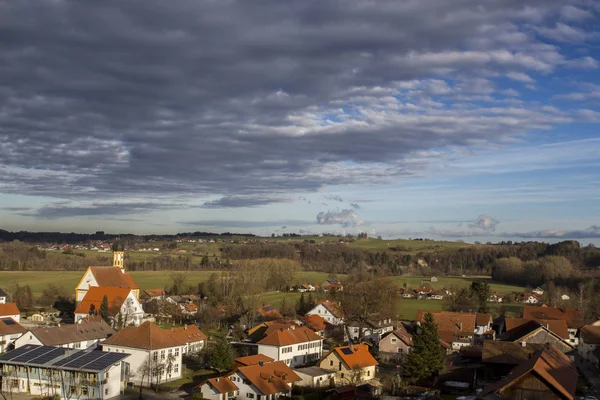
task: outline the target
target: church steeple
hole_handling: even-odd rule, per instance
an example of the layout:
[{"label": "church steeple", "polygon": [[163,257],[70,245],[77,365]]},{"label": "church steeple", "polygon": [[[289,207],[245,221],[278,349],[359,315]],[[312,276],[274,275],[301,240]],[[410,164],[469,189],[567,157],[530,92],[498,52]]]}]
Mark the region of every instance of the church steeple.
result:
[{"label": "church steeple", "polygon": [[121,269],[121,272],[125,272],[124,267],[124,255],[125,247],[123,242],[119,238],[113,243],[112,247],[113,253],[113,266]]}]

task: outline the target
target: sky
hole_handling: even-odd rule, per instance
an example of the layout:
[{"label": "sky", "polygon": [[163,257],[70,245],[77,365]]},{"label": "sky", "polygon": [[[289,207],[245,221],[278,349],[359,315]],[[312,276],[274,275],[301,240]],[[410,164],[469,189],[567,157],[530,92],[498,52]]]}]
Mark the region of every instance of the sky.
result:
[{"label": "sky", "polygon": [[271,233],[368,233],[372,236],[477,241],[578,239],[584,244],[600,242],[600,0],[318,0],[146,0],[87,2],[76,0],[0,0],[0,229],[12,230],[132,233],[170,233],[195,231]]}]

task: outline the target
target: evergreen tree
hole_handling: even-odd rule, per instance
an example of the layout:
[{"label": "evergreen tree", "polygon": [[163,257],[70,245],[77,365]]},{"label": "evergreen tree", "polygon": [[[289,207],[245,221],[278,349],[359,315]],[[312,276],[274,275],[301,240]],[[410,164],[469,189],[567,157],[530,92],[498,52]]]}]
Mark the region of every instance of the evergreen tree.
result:
[{"label": "evergreen tree", "polygon": [[473,281],[471,287],[471,291],[474,298],[477,304],[478,312],[481,313],[487,313],[489,308],[488,305],[488,300],[490,296],[491,291],[488,283],[483,282]]},{"label": "evergreen tree", "polygon": [[304,293],[301,293],[300,299],[298,301],[296,305],[297,314],[302,316],[305,315],[306,311],[306,305],[304,297]]},{"label": "evergreen tree", "polygon": [[211,367],[221,372],[231,370],[234,360],[234,353],[232,348],[230,344],[224,335],[218,335],[215,339],[215,344],[210,352],[209,363]]},{"label": "evergreen tree", "polygon": [[100,307],[99,314],[102,318],[107,324],[110,324],[109,313],[108,300],[107,295],[104,295]]},{"label": "evergreen tree", "polygon": [[310,311],[311,310],[315,307],[315,301],[311,292],[309,292],[307,301],[306,302],[306,306],[305,313]]},{"label": "evergreen tree", "polygon": [[420,381],[421,379],[428,378],[437,373],[443,368],[445,354],[438,335],[436,324],[431,313],[426,313],[425,319],[419,331],[413,337],[413,346],[410,353],[407,356],[404,363],[404,374],[414,382]]}]

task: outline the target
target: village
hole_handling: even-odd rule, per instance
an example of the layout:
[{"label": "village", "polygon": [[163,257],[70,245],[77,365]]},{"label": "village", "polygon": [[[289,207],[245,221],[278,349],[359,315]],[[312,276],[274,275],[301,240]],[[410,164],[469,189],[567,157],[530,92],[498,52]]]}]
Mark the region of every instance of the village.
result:
[{"label": "village", "polygon": [[[207,301],[201,294],[170,295],[161,288],[142,290],[125,270],[125,245],[118,240],[112,244],[113,266],[89,266],[75,289],[76,306],[72,321],[41,313],[25,317],[0,288],[0,392],[5,396],[24,394],[46,399],[98,399],[125,398],[132,393],[159,393],[163,397],[219,400],[242,399],[271,400],[281,398],[339,399],[388,397],[429,399],[448,398],[476,399],[541,398],[573,399],[582,393],[592,400],[600,387],[600,321],[585,324],[581,309],[546,306],[543,302],[544,289],[539,287],[522,293],[517,300],[524,304],[520,317],[495,316],[486,312],[419,310],[413,320],[398,320],[396,316],[366,311],[365,318],[359,320],[349,317],[335,295],[350,289],[336,279],[293,286],[288,289],[302,294],[294,313],[261,303],[252,316],[242,316],[219,331],[195,324],[194,317]],[[453,294],[451,289],[434,289],[425,282],[418,288],[398,287],[399,297],[441,300]],[[430,356],[432,345],[439,367],[428,373],[413,369]],[[492,292],[486,300],[491,303],[503,303],[504,293]],[[225,314],[227,305],[217,307]]]}]

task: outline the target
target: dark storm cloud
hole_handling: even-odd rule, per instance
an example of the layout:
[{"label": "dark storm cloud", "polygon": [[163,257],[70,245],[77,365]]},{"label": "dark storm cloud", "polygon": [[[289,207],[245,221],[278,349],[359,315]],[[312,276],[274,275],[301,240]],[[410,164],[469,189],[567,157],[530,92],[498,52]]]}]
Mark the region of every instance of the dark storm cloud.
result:
[{"label": "dark storm cloud", "polygon": [[[52,1],[0,0],[0,165],[5,167],[0,182],[3,192],[83,200],[164,194],[192,199],[220,192],[224,198],[203,204],[207,207],[249,207],[280,201],[292,191],[312,191],[337,183],[370,184],[406,177],[421,169],[417,161],[406,165],[404,159],[417,151],[440,147],[475,145],[559,122],[534,109],[517,115],[499,113],[480,115],[477,110],[371,115],[379,107],[396,107],[386,90],[400,90],[402,83],[441,75],[476,75],[492,69],[502,72],[535,70],[549,72],[564,61],[555,47],[541,44],[530,34],[519,31],[515,22],[539,23],[566,5],[564,0],[506,0],[487,3],[483,12],[478,0],[400,2],[396,0],[369,2],[360,0],[315,2],[267,0],[251,1],[236,0],[167,2],[155,0],[85,2],[73,0]],[[44,208],[35,215],[48,218],[127,210],[121,206]],[[329,116],[345,104],[361,107],[360,118],[346,115]],[[494,88],[479,80],[476,86],[487,93]],[[377,163],[379,168],[368,168],[368,163]]]},{"label": "dark storm cloud", "polygon": [[138,214],[161,210],[165,210],[181,208],[187,208],[187,206],[170,204],[144,203],[95,203],[88,206],[82,206],[63,204],[57,204],[43,207],[31,212],[24,212],[19,214],[25,216],[30,216],[47,219],[52,219],[79,216],[119,215]]},{"label": "dark storm cloud", "polygon": [[31,208],[29,207],[4,207],[1,209],[8,211],[16,212],[19,211],[24,211],[31,210]]}]

